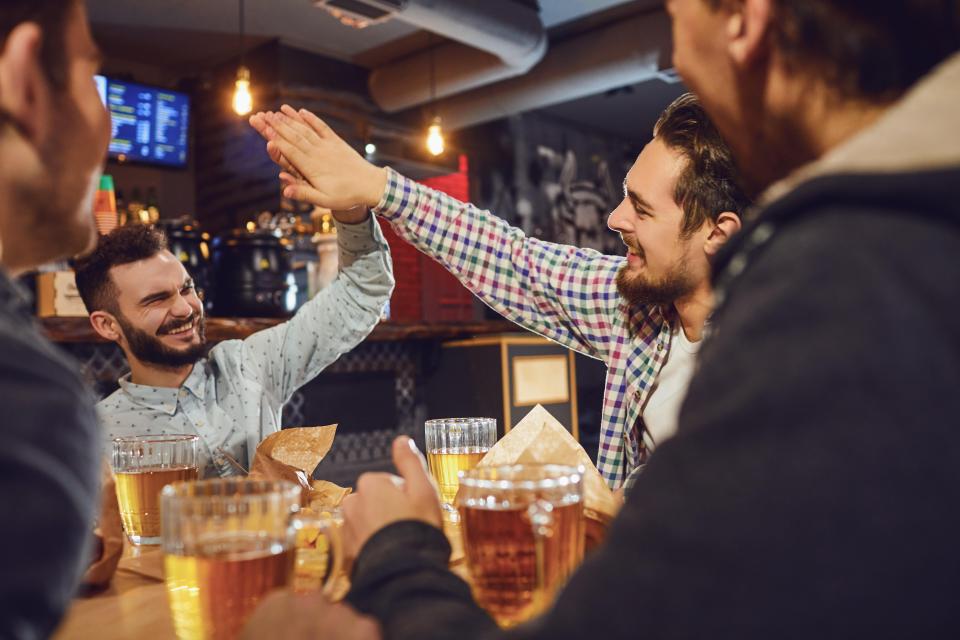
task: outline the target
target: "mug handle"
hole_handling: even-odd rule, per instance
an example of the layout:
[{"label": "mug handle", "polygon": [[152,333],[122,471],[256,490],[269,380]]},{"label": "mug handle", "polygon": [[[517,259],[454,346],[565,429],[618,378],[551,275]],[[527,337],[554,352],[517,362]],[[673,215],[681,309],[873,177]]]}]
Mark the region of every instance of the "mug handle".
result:
[{"label": "mug handle", "polygon": [[[295,568],[293,584],[294,591],[307,592],[318,590],[330,597],[336,578],[340,575],[343,564],[343,545],[340,533],[342,522],[342,516],[337,508],[320,512],[309,512],[299,511],[292,516],[291,521],[299,543],[301,532],[313,530],[317,531],[316,544],[325,538],[327,545],[327,556],[326,571],[318,588],[312,585],[297,584],[297,572]],[[296,566],[307,565],[314,559],[310,557],[311,553],[316,553],[316,549],[297,545],[295,552]]]},{"label": "mug handle", "polygon": [[531,610],[535,615],[545,610],[552,601],[553,594],[547,582],[546,567],[546,541],[554,535],[554,525],[553,504],[543,499],[534,501],[527,509],[527,513],[533,532],[535,556],[535,582],[531,605]]}]

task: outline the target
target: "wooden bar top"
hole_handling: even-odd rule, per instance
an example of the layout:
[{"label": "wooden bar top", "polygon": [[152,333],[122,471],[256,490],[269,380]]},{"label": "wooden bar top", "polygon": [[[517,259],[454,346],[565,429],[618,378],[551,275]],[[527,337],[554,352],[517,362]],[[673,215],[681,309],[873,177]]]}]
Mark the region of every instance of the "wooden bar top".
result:
[{"label": "wooden bar top", "polygon": [[[162,550],[158,547],[134,547],[125,541],[123,556],[108,588],[93,595],[76,598],[61,625],[53,635],[53,640],[88,640],[92,638],[99,640],[176,640],[163,573]],[[451,570],[469,581],[464,558],[459,524],[444,519],[444,531],[451,543]],[[342,583],[334,587],[335,599],[343,598],[349,586],[346,576],[342,576]]]},{"label": "wooden bar top", "polygon": [[[467,323],[404,324],[389,322],[381,322],[368,337],[367,341],[388,341],[461,338],[472,336],[521,331],[520,327],[506,320],[493,320]],[[243,339],[256,332],[284,322],[287,318],[231,318],[209,317],[206,321],[206,334],[208,339],[214,342],[230,339]],[[72,317],[58,318],[39,318],[41,326],[52,341],[63,343],[89,343],[106,342],[93,331],[86,317]]]}]

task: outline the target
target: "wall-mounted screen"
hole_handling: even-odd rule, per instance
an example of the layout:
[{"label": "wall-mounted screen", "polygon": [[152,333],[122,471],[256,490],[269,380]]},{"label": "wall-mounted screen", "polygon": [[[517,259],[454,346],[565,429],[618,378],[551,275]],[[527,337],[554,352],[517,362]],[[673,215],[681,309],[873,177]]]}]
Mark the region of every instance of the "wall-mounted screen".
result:
[{"label": "wall-mounted screen", "polygon": [[110,157],[123,161],[140,162],[175,167],[186,167],[188,157],[190,100],[187,94],[156,87],[116,80],[98,75],[95,80],[102,99],[110,112],[112,123],[112,133],[109,149]]}]

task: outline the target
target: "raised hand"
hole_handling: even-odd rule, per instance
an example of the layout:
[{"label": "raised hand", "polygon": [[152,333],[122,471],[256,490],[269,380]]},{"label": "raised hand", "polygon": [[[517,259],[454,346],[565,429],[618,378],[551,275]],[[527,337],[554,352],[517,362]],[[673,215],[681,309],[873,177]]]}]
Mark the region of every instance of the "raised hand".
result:
[{"label": "raised hand", "polygon": [[285,104],[279,112],[258,113],[250,118],[250,123],[267,141],[267,153],[283,170],[280,174],[285,196],[335,210],[347,210],[357,207],[371,208],[379,202],[386,185],[386,171],[368,162],[331,130],[328,125],[311,112],[303,109],[298,111]]},{"label": "raised hand", "polygon": [[420,520],[437,527],[442,528],[442,518],[439,497],[436,486],[426,467],[426,462],[409,437],[401,436],[394,441],[392,451],[393,461],[401,477],[386,473],[365,473],[358,479],[356,492],[346,497],[341,507],[344,517],[344,539],[347,546],[347,556],[354,557],[373,534],[392,523],[405,520]]}]

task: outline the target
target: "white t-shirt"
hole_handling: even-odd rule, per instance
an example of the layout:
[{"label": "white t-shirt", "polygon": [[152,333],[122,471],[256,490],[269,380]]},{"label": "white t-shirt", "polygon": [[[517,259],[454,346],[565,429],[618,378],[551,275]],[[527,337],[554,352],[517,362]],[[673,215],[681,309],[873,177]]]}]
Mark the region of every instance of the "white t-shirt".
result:
[{"label": "white t-shirt", "polygon": [[646,428],[645,438],[648,450],[651,454],[656,446],[673,436],[676,431],[680,406],[685,397],[690,380],[693,374],[696,357],[702,341],[691,342],[686,336],[679,321],[676,326],[672,333],[671,344],[666,361],[662,367],[653,388],[642,410],[642,415]]}]

